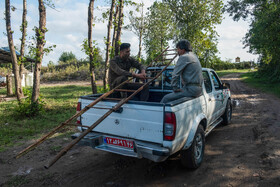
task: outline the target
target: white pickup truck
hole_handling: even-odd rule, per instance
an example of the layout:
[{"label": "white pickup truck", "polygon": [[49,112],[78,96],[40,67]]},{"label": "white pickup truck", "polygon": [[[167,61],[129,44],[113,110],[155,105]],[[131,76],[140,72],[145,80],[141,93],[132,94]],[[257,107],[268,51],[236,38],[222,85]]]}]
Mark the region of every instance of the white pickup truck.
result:
[{"label": "white pickup truck", "polygon": [[[80,145],[86,145],[101,150],[127,156],[139,158],[146,158],[156,162],[161,162],[173,155],[180,156],[182,165],[186,167],[195,169],[199,167],[202,162],[204,156],[205,138],[219,123],[230,124],[232,113],[231,94],[230,96],[229,84],[221,82],[214,70],[203,68],[204,85],[203,86],[203,94],[197,98],[193,98],[185,97],[166,104],[160,103],[163,96],[168,93],[172,92],[170,85],[171,75],[174,67],[170,66],[164,71],[162,75],[151,84],[149,88],[149,100],[146,102],[134,100],[130,100],[119,109],[110,115],[79,142]],[[83,126],[90,126],[111,108],[116,105],[118,101],[108,100],[103,100],[82,115],[77,122]],[[78,102],[77,112],[92,102],[102,94],[81,96]],[[156,72],[161,70],[164,67],[151,67],[147,69],[147,74],[152,77]],[[81,132],[87,128],[78,127]],[[78,137],[78,134],[73,134],[72,138]]]}]

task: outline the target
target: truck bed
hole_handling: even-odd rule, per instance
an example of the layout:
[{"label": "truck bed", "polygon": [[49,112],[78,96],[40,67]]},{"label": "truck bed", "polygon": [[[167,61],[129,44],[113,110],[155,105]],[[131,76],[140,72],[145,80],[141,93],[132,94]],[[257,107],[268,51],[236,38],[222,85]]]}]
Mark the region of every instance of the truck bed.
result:
[{"label": "truck bed", "polygon": [[[95,132],[103,133],[109,135],[117,135],[122,137],[158,143],[162,143],[163,139],[163,131],[164,109],[165,105],[158,102],[151,102],[135,101],[131,100],[122,106],[120,110],[114,112],[103,121],[102,124],[93,129],[94,133]],[[100,102],[96,105],[83,114],[81,122],[84,126],[90,126],[98,119],[107,112],[109,108],[111,108],[116,105],[118,101],[106,100]],[[94,101],[99,95],[92,95],[90,96],[85,96],[81,97],[82,108]],[[133,118],[130,117],[133,116]]]}]

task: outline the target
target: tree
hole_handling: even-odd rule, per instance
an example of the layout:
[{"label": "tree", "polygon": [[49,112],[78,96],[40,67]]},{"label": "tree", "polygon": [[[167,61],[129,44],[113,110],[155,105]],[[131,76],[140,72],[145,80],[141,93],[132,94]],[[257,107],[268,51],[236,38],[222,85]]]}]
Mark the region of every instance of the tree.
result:
[{"label": "tree", "polygon": [[123,12],[124,4],[124,0],[119,0],[119,5],[118,20],[118,25],[116,34],[115,49],[115,55],[116,57],[119,53],[120,48],[121,36],[123,21],[123,16],[124,16]]},{"label": "tree", "polygon": [[129,16],[130,24],[124,27],[124,28],[129,30],[131,31],[138,36],[139,44],[139,49],[138,54],[137,56],[139,61],[141,61],[142,46],[142,42],[143,36],[147,28],[146,23],[146,18],[144,14],[144,4],[143,2],[138,5],[137,4],[136,11],[139,12],[140,12],[140,16],[136,16],[134,11],[130,11]]},{"label": "tree", "polygon": [[40,75],[42,63],[42,61],[44,53],[45,37],[45,33],[47,32],[46,25],[46,8],[44,3],[43,0],[38,0],[39,4],[38,9],[39,7],[39,28],[35,28],[36,34],[36,59],[34,73],[33,87],[32,96],[32,102],[34,103],[38,103],[38,100],[40,92]]},{"label": "tree", "polygon": [[26,18],[27,12],[27,7],[26,9],[27,5],[26,0],[23,0],[23,10],[22,21],[21,28],[22,36],[21,40],[20,57],[20,75],[21,77],[24,66],[25,59],[24,58],[25,44],[27,28],[27,22]]},{"label": "tree", "polygon": [[216,47],[217,43],[217,33],[215,30],[215,25],[220,24],[222,20],[222,12],[223,4],[222,0],[206,0],[202,1],[196,0],[187,1],[183,0],[163,0],[163,2],[167,3],[172,12],[174,19],[173,21],[176,23],[176,33],[174,36],[175,43],[181,39],[188,39],[192,44],[193,48],[200,59],[201,60],[205,59],[205,55],[211,55],[216,53],[217,51]]},{"label": "tree", "polygon": [[59,60],[59,61],[65,63],[69,61],[77,60],[76,56],[71,52],[64,52],[60,55]]},{"label": "tree", "polygon": [[108,69],[110,57],[111,41],[111,30],[113,18],[113,16],[115,5],[115,0],[112,0],[111,4],[111,8],[110,10],[108,24],[107,29],[108,27],[107,31],[106,48],[105,66],[104,70],[103,85],[104,90],[106,89],[106,85],[108,81]]},{"label": "tree", "polygon": [[93,20],[93,16],[94,0],[90,0],[88,10],[88,45],[89,51],[90,69],[91,82],[92,88],[92,92],[93,94],[97,93],[97,87],[95,81],[95,75],[94,68],[95,70],[94,61],[94,54],[92,38],[92,34]]},{"label": "tree", "polygon": [[279,46],[280,40],[280,27],[279,23],[280,9],[280,2],[276,0],[268,1],[270,0],[250,0],[252,1],[244,0],[240,1],[232,0],[227,5],[226,9],[230,14],[230,16],[233,16],[233,20],[237,21],[242,18],[244,19],[248,19],[251,21],[249,30],[246,34],[244,41],[245,47],[249,47],[249,51],[252,53],[259,54],[260,56],[261,68],[259,68],[259,73],[263,74],[269,77],[271,81],[280,81],[280,50]]},{"label": "tree", "polygon": [[167,5],[168,4],[158,2],[154,2],[154,4],[148,9],[149,11],[147,17],[147,32],[144,33],[144,42],[148,57],[147,58],[147,62],[149,62],[157,56],[162,50],[168,46],[168,41],[172,38],[174,25],[173,24],[173,19],[170,15],[172,16],[171,11]]},{"label": "tree", "polygon": [[9,47],[11,55],[13,71],[15,80],[15,85],[17,100],[20,101],[23,96],[22,88],[21,83],[21,79],[19,71],[19,65],[18,67],[17,57],[13,41],[13,35],[12,37],[13,32],[11,28],[11,23],[10,18],[11,20],[10,13],[10,0],[6,0],[5,2],[6,8],[5,12],[6,22],[6,27],[8,39]]},{"label": "tree", "polygon": [[113,32],[112,42],[112,46],[111,55],[109,56],[113,57],[115,54],[115,52],[116,38],[118,23],[118,16],[119,8],[118,4],[116,4],[115,9],[115,11],[113,19],[113,23],[114,27]]}]

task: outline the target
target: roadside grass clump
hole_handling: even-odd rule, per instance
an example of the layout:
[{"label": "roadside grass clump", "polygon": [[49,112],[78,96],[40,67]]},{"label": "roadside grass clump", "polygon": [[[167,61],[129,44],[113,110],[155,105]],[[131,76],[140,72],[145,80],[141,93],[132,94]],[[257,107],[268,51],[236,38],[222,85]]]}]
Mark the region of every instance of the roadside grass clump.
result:
[{"label": "roadside grass clump", "polygon": [[[32,139],[36,139],[48,132],[75,114],[77,102],[79,97],[83,95],[87,95],[91,94],[91,86],[77,86],[71,85],[69,86],[45,86],[40,88],[41,92],[43,96],[42,101],[44,101],[44,108],[45,112],[32,117],[19,117],[15,109],[18,105],[18,101],[0,102],[0,152],[11,146],[24,143],[28,140]],[[76,128],[74,127],[70,127],[61,133],[66,133]]]},{"label": "roadside grass clump", "polygon": [[270,77],[268,76],[258,74],[258,72],[249,72],[241,75],[243,81],[250,85],[251,86],[259,89],[264,92],[268,93],[273,94],[280,98],[280,82],[278,81],[276,81],[272,82]]},{"label": "roadside grass clump", "polygon": [[261,90],[261,91],[275,95],[280,98],[280,82],[275,81],[271,81],[271,77],[270,76],[266,76],[258,73],[257,69],[235,69],[231,70],[226,70],[216,71],[220,78],[228,74],[237,73],[241,73],[241,77],[242,81],[253,87]]},{"label": "roadside grass clump", "polygon": [[228,74],[238,73],[242,73],[253,72],[257,71],[257,69],[231,69],[227,70],[220,70],[215,72],[217,73],[219,77],[222,77]]}]

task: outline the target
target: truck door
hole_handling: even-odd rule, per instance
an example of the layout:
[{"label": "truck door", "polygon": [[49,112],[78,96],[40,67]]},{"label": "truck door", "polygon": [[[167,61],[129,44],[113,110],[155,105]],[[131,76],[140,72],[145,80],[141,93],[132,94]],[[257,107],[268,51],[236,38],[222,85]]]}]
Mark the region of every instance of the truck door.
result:
[{"label": "truck door", "polygon": [[216,118],[216,113],[215,108],[216,102],[215,104],[214,90],[211,81],[211,79],[207,71],[203,71],[204,84],[206,93],[205,96],[205,97],[207,104],[207,110],[206,115],[208,120],[208,124],[211,124]]},{"label": "truck door", "polygon": [[216,118],[218,118],[220,116],[223,111],[223,104],[224,100],[222,92],[223,92],[222,88],[222,84],[219,78],[215,72],[214,71],[210,71],[210,77],[211,77],[214,89],[213,93],[214,93],[215,104],[215,108]]}]

